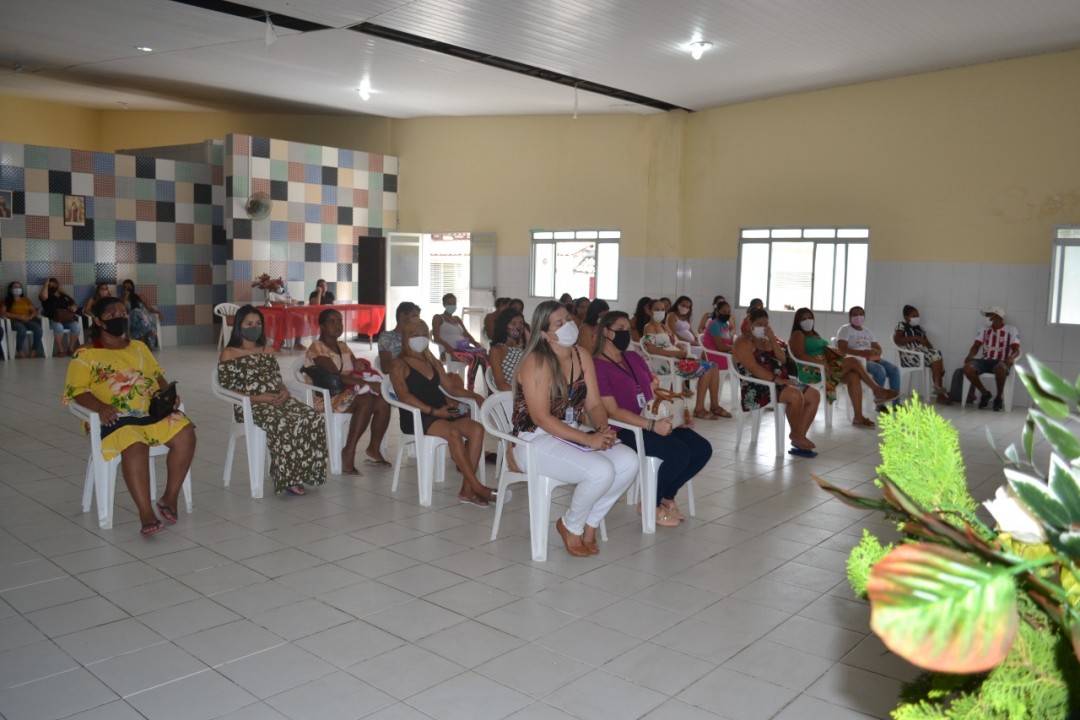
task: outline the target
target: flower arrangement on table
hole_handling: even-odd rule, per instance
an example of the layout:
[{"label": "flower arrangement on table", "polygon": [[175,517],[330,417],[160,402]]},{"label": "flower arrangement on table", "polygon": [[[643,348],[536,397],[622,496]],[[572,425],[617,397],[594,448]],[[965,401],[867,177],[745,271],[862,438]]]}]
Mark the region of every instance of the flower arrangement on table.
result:
[{"label": "flower arrangement on table", "polygon": [[[1076,435],[1080,382],[1071,385],[1030,355],[1026,367],[1015,368],[1033,400],[1021,437],[1021,450],[1010,444],[1001,457],[1007,482],[985,506],[997,524],[992,529],[976,517],[978,506],[968,490],[955,426],[915,400],[882,417],[881,464],[875,484],[883,490],[882,499],[860,496],[815,477],[817,483],[836,498],[858,509],[881,511],[896,524],[901,540],[885,547],[867,531],[848,559],[848,578],[856,594],[870,599],[872,629],[890,650],[927,672],[905,686],[899,706],[891,714],[897,720],[1036,720],[1080,717],[1080,440]],[[1034,463],[1036,429],[1050,452],[1047,474]]]},{"label": "flower arrangement on table", "polygon": [[281,277],[274,279],[267,273],[263,273],[256,278],[252,283],[252,287],[258,289],[268,292],[274,292],[285,284]]}]

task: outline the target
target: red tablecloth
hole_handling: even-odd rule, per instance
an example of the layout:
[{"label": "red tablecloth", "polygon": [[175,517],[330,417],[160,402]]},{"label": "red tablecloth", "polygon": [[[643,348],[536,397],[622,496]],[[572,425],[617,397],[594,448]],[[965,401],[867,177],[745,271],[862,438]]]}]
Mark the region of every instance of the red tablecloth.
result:
[{"label": "red tablecloth", "polygon": [[342,314],[346,334],[357,333],[373,337],[379,333],[385,320],[386,306],[377,305],[343,304],[333,305],[280,307],[268,306],[259,308],[264,318],[264,331],[266,336],[276,342],[301,337],[317,337],[320,333],[317,316],[324,310],[331,307]]}]

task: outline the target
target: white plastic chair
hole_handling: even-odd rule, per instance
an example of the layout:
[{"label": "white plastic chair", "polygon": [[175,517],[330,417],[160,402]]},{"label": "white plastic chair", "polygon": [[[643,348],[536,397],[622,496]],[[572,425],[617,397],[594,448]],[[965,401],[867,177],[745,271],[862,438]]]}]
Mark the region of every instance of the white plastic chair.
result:
[{"label": "white plastic chair", "polygon": [[826,368],[821,364],[795,359],[793,358],[797,366],[805,366],[817,370],[820,380],[816,383],[806,383],[811,387],[815,388],[819,393],[822,400],[820,404],[823,408],[826,428],[832,428],[832,405],[827,400],[827,389],[825,379]]},{"label": "white plastic chair", "polygon": [[[1013,367],[1010,371],[1005,382],[1003,398],[1004,410],[1007,412],[1011,412],[1013,404],[1014,388],[1016,376],[1015,362]],[[989,390],[992,396],[996,393],[996,376],[992,373],[982,373],[980,376],[984,386]],[[965,407],[967,403],[967,399],[971,388],[971,381],[964,375],[961,398],[961,408]],[[1017,358],[1017,363],[1022,356],[1022,352]]]},{"label": "white plastic chair", "polygon": [[[52,358],[55,344],[55,335],[52,330],[51,323],[49,319],[42,316],[41,320],[43,331],[42,338],[42,342],[44,350],[44,356]],[[83,325],[80,318],[76,316],[79,326],[77,337],[79,345],[85,344],[83,329]],[[61,334],[70,334],[70,330],[64,328]]]},{"label": "white plastic chair", "polygon": [[[911,393],[916,377],[921,380],[920,389],[924,392],[923,399],[931,397],[932,383],[932,377],[930,365],[926,361],[925,355],[921,351],[909,349],[895,343],[895,338],[891,338],[892,348],[897,352],[897,360],[896,364],[899,369],[901,381],[900,386],[901,393],[907,381],[907,392]],[[916,364],[909,366],[905,366],[904,361],[905,359]]]},{"label": "white plastic chair", "polygon": [[[835,389],[837,398],[836,402],[838,406],[841,399],[845,399],[845,404],[848,419],[853,421],[855,416],[854,409],[848,390],[847,385],[843,383],[838,383]],[[862,396],[862,413],[863,417],[869,417],[875,413],[875,406],[874,397],[872,391],[864,384]],[[859,356],[844,356],[847,357],[852,357],[865,368],[866,366],[866,358]],[[837,337],[830,337],[830,347],[838,350]],[[827,405],[827,399],[823,395],[823,400]]]},{"label": "white plastic chair", "polygon": [[[488,434],[516,447],[524,449],[526,473],[511,472],[508,463],[504,463],[500,475],[491,540],[496,539],[510,483],[525,482],[528,486],[531,547],[533,561],[544,562],[547,558],[551,497],[554,489],[567,483],[552,477],[539,474],[536,468],[535,451],[530,442],[512,434],[512,417],[513,396],[511,392],[503,391],[494,394],[487,399],[481,409],[480,417],[485,430]],[[607,541],[606,524],[601,520],[600,530],[602,541]]]},{"label": "white plastic chair", "polygon": [[[722,403],[723,388],[725,384],[729,385],[731,398],[729,402],[737,408],[741,401],[738,381],[734,368],[734,362],[732,354],[703,348],[704,359],[716,363],[721,374],[720,385],[718,392],[718,402]],[[726,363],[726,369],[719,369],[723,363]],[[737,409],[731,411],[737,413]]]},{"label": "white plastic chair", "polygon": [[[322,406],[327,434],[329,469],[332,474],[339,475],[343,472],[342,453],[348,434],[348,429],[352,419],[352,414],[334,412],[332,405],[332,395],[330,391],[308,383],[302,370],[306,361],[306,357],[298,357],[293,365],[292,372],[285,379],[286,385],[295,397],[314,409],[316,396],[322,396]],[[361,395],[371,391],[369,387],[363,385]]]},{"label": "white plastic chair", "polygon": [[[627,491],[626,499],[627,505],[636,505],[639,501],[642,506],[642,533],[653,534],[656,528],[656,517],[654,509],[657,503],[657,480],[659,469],[663,460],[645,454],[643,428],[629,425],[609,418],[609,424],[616,427],[628,429],[634,433],[639,463],[639,470],[637,478]],[[696,511],[692,479],[685,484],[689,515],[692,517],[696,516]]]},{"label": "white plastic chair", "polygon": [[212,371],[211,388],[214,395],[233,406],[242,408],[243,422],[236,422],[231,412],[229,417],[231,428],[224,470],[224,486],[228,487],[231,482],[232,465],[237,441],[241,436],[245,438],[248,460],[248,467],[252,498],[263,498],[263,478],[269,462],[266,433],[255,424],[252,409],[251,397],[225,388],[220,385],[217,367]]},{"label": "white plastic chair", "polygon": [[[766,386],[770,395],[770,401],[767,407],[773,408],[776,450],[776,457],[783,457],[785,440],[786,416],[786,403],[779,402],[776,382],[767,381],[743,374],[736,367],[735,372],[741,382],[751,382]],[[752,420],[751,440],[752,444],[757,442],[760,426],[763,407],[757,407],[749,411],[742,410],[741,393],[736,418],[736,446],[741,446],[741,438],[748,413]]]},{"label": "white plastic chair", "polygon": [[16,353],[16,337],[9,318],[5,317],[0,317],[0,329],[2,329],[4,335],[3,340],[3,347],[5,360],[14,360]]},{"label": "white plastic chair", "polygon": [[425,507],[432,506],[433,482],[445,482],[445,462],[448,443],[445,439],[424,434],[420,409],[400,401],[393,392],[391,383],[387,380],[381,384],[381,393],[384,400],[399,411],[412,413],[414,434],[410,435],[403,433],[399,437],[392,482],[391,493],[396,492],[406,450],[416,457],[419,492],[419,504]]},{"label": "white plastic chair", "polygon": [[[82,506],[83,513],[90,512],[92,497],[96,499],[99,527],[103,529],[110,529],[113,525],[115,490],[117,470],[121,462],[120,454],[108,461],[104,460],[102,452],[100,415],[72,401],[68,404],[70,412],[75,416],[89,425],[90,453],[88,459],[83,491]],[[149,447],[149,485],[151,500],[157,499],[156,478],[154,458],[167,455],[170,450],[166,445]],[[189,468],[182,487],[187,513],[192,511],[191,473]]]},{"label": "white plastic chair", "polygon": [[220,336],[218,345],[219,349],[224,349],[228,341],[228,336],[231,335],[233,323],[236,314],[239,310],[239,306],[232,303],[220,303],[214,307],[213,313],[222,319]]}]

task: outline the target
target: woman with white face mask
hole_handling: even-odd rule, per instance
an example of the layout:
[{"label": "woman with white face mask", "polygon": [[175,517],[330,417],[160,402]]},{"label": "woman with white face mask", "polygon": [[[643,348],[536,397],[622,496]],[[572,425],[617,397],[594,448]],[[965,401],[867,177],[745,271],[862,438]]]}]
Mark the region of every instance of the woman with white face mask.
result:
[{"label": "woman with white face mask", "polygon": [[474,390],[476,375],[485,371],[490,361],[485,349],[469,334],[461,317],[454,316],[457,310],[457,300],[455,295],[448,293],[442,297],[444,312],[434,317],[432,321],[432,337],[441,347],[447,358],[452,358],[468,366],[468,391]]},{"label": "woman with white face mask", "polygon": [[[877,402],[883,402],[896,396],[896,391],[888,390],[878,385],[868,373],[862,363],[852,357],[846,357],[828,345],[828,341],[816,331],[814,313],[806,307],[796,310],[789,343],[789,350],[795,359],[822,365],[825,369],[827,402],[832,403],[836,400],[835,387],[841,384],[846,386],[855,415],[853,423],[856,427],[875,428],[875,423],[862,414],[862,383],[866,384],[874,394]],[[818,369],[799,364],[799,380],[810,385],[822,381]]]},{"label": "woman with white face mask", "polygon": [[[815,444],[808,439],[807,433],[815,417],[820,400],[817,390],[789,376],[786,367],[787,356],[769,325],[769,313],[761,307],[750,312],[749,318],[748,333],[740,334],[733,345],[733,357],[739,374],[777,383],[778,402],[785,403],[792,447],[788,453],[803,457],[816,457]],[[768,405],[770,401],[770,394],[767,386],[741,379],[742,408],[747,412]]]},{"label": "woman with white face mask", "polygon": [[[483,450],[484,430],[479,422],[468,417],[468,407],[443,393],[440,388],[445,388],[458,397],[470,397],[480,404],[484,401],[482,397],[463,388],[459,377],[448,374],[443,366],[428,349],[428,326],[422,319],[414,318],[407,321],[402,328],[403,344],[401,354],[390,363],[389,374],[394,391],[400,401],[418,408],[421,412],[421,420],[425,434],[446,439],[454,463],[464,478],[458,498],[463,503],[486,507],[496,499],[496,492],[485,486],[477,479],[476,470]],[[401,433],[414,434],[412,413],[399,412]]]},{"label": "woman with white face mask", "polygon": [[27,358],[27,352],[23,350],[27,336],[30,335],[32,343],[29,357],[44,357],[44,351],[42,341],[43,328],[39,318],[38,311],[32,302],[25,294],[22,284],[16,281],[9,283],[7,294],[0,310],[0,317],[5,317],[9,319],[13,330],[16,334],[16,358]]},{"label": "woman with white face mask", "polygon": [[[695,379],[699,381],[696,396],[694,415],[698,419],[714,420],[720,417],[730,418],[731,414],[719,405],[719,373],[717,363],[697,360],[685,346],[677,344],[677,339],[670,331],[664,320],[668,315],[662,299],[652,301],[652,319],[645,327],[642,334],[642,345],[649,355],[668,357],[677,359],[674,372],[685,381]],[[658,376],[670,376],[671,370],[668,361],[650,360],[651,369]],[[706,410],[704,404],[708,393],[711,397],[711,410]],[[689,385],[687,381],[687,398],[690,394]]]},{"label": "woman with white face mask", "polygon": [[900,353],[901,365],[905,367],[916,367],[920,363],[916,353],[922,356],[922,364],[931,368],[933,382],[938,404],[951,405],[952,401],[942,384],[944,372],[942,353],[933,346],[921,324],[921,318],[918,309],[911,305],[905,305],[902,310],[903,318],[894,331],[894,342],[897,346],[911,352]]},{"label": "woman with white face mask", "polygon": [[[592,357],[576,345],[577,328],[564,306],[554,301],[546,301],[536,308],[532,325],[534,331],[514,382],[513,433],[533,444],[538,472],[576,486],[568,509],[555,525],[569,554],[579,558],[600,552],[595,533],[606,514],[634,480],[639,469],[636,452],[618,442],[615,430],[608,425],[608,416],[598,390]],[[586,415],[595,432],[580,427]],[[520,466],[525,458],[511,456]]]}]

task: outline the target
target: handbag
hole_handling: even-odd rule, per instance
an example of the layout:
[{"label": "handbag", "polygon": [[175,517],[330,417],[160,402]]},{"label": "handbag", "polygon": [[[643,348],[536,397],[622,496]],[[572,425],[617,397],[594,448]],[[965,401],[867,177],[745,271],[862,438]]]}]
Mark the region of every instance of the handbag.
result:
[{"label": "handbag", "polygon": [[174,412],[177,404],[177,396],[176,381],[172,381],[166,388],[157,390],[151,397],[150,403],[148,411],[148,415],[156,421],[164,419]]},{"label": "handbag", "polygon": [[345,391],[345,385],[341,377],[340,373],[330,371],[318,365],[311,366],[302,368],[302,372],[306,374],[310,379],[312,384],[317,387],[328,390],[333,395],[337,395]]},{"label": "handbag", "polygon": [[645,419],[655,421],[671,417],[673,429],[688,424],[690,420],[690,411],[681,395],[658,387],[653,387],[653,400],[648,402],[640,413]]},{"label": "handbag", "polygon": [[65,325],[75,321],[75,316],[74,312],[66,308],[58,308],[54,314],[55,321]]}]

